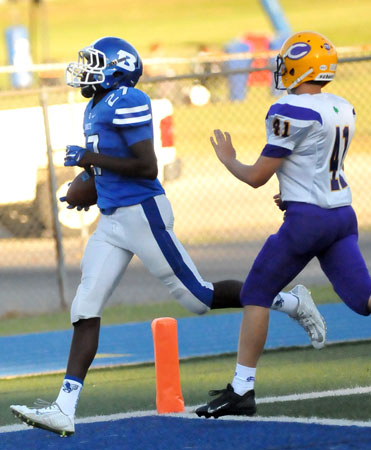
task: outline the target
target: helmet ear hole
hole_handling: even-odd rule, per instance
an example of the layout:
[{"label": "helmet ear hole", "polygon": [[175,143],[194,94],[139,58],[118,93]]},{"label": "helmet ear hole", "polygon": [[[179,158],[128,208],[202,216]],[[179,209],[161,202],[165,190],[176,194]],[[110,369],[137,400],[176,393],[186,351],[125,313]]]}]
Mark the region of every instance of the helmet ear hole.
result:
[{"label": "helmet ear hole", "polygon": [[292,68],[289,73],[291,76],[294,76],[295,72],[294,68]]},{"label": "helmet ear hole", "polygon": [[112,74],[114,81],[111,87],[112,88],[116,87],[122,83],[124,79],[125,81],[126,76],[127,75],[119,71],[117,71]]}]

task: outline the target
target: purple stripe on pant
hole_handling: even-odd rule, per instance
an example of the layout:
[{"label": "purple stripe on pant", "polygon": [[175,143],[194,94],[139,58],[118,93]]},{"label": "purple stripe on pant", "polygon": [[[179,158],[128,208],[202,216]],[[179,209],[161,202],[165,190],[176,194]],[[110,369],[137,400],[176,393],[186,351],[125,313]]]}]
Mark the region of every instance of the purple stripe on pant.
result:
[{"label": "purple stripe on pant", "polygon": [[332,284],[337,294],[352,310],[362,315],[370,315],[367,306],[371,291],[371,278],[358,245],[358,231],[356,215],[352,207],[348,206],[331,209],[326,209],[310,204],[289,201],[284,222],[276,234],[269,237],[255,260],[241,291],[241,304],[246,305],[257,305],[269,308],[272,304],[274,297],[290,283],[302,270],[312,258],[317,257],[325,274]]}]

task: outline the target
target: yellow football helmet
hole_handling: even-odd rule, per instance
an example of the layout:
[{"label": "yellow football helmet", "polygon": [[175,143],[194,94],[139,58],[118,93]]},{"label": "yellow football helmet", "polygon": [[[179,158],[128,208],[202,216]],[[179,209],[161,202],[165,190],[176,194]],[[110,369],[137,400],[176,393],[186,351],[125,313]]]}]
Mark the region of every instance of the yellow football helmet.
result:
[{"label": "yellow football helmet", "polygon": [[[287,39],[283,45],[276,60],[276,70],[274,74],[275,78],[276,88],[291,90],[304,82],[311,81],[322,81],[326,84],[333,80],[336,71],[337,63],[337,52],[333,44],[324,36],[315,32],[299,32]],[[283,86],[280,86],[280,80]]]}]

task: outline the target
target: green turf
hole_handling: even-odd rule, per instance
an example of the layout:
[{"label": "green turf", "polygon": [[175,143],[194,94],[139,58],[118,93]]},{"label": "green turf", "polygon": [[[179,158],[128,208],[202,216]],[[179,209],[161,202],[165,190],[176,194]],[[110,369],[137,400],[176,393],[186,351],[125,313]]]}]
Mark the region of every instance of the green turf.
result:
[{"label": "green turf", "polygon": [[[330,346],[320,351],[312,349],[294,349],[283,351],[268,351],[263,354],[257,374],[256,392],[257,398],[280,395],[347,388],[370,385],[371,361],[369,357],[369,342]],[[153,365],[141,365],[107,369],[91,370],[87,376],[79,404],[78,417],[151,409],[155,409],[155,371]],[[370,395],[354,395],[348,396],[291,402],[263,404],[259,406],[259,414],[268,416],[275,415],[286,415],[308,417],[312,416],[361,420],[371,420],[371,408]],[[198,405],[208,399],[207,390],[222,388],[232,379],[235,365],[235,355],[220,356],[181,361],[180,366],[182,390],[186,406]],[[58,392],[63,375],[36,376],[6,380],[0,380],[0,425],[17,423],[8,410],[10,404],[32,404],[37,396],[53,402]]]},{"label": "green turf", "polygon": [[[265,352],[260,362],[256,390],[259,397],[335,389],[370,385],[371,362],[369,356],[369,343],[334,345],[327,347],[319,352],[312,349],[295,349]],[[88,374],[78,410],[79,417],[149,409],[155,409],[155,373],[153,364],[91,370]],[[221,388],[231,380],[235,363],[235,354],[182,361],[180,364],[182,388],[186,406],[199,404],[207,399],[207,393],[210,388]],[[356,396],[259,405],[259,415],[287,415],[308,417],[312,416],[361,420],[367,420],[371,418],[370,396]],[[37,396],[51,401],[55,399],[63,374],[53,374],[0,380],[0,425],[15,423],[8,410],[9,404],[32,404]],[[110,307],[105,311],[103,323],[107,324],[129,321],[149,320],[161,316],[183,317],[190,315],[174,302],[147,305]],[[4,334],[13,334],[17,329],[32,330],[66,328],[68,313],[62,313],[48,316],[2,320],[0,324]],[[318,303],[338,301],[331,288],[313,287],[312,292]]]}]

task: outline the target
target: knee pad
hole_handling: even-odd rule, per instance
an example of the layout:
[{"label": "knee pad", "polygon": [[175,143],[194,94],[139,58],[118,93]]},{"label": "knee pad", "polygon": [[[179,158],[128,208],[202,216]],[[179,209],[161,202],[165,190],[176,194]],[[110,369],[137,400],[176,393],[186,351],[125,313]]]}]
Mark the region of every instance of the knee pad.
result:
[{"label": "knee pad", "polygon": [[182,288],[177,288],[171,292],[179,303],[190,312],[201,315],[205,313],[211,309],[195,297],[191,292],[186,289]]}]

